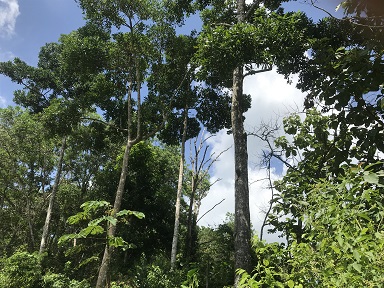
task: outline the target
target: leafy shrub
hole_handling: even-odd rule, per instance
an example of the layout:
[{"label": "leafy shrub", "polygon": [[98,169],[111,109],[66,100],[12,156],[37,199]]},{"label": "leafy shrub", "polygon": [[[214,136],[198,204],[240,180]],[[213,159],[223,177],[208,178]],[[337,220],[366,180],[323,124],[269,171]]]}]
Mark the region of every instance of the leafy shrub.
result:
[{"label": "leafy shrub", "polygon": [[51,273],[47,273],[47,274],[43,276],[43,287],[50,288],[87,288],[91,286],[84,280],[80,282],[76,280],[72,280],[67,277],[67,276],[60,274]]},{"label": "leafy shrub", "polygon": [[163,255],[158,255],[149,260],[143,254],[140,260],[135,267],[135,271],[132,272],[133,280],[132,287],[149,288],[172,288],[179,287],[183,281],[185,274],[184,270],[170,270],[170,262],[168,258]]},{"label": "leafy shrub", "polygon": [[31,254],[27,252],[22,252],[18,251],[8,258],[3,260],[2,270],[0,273],[0,288],[36,288],[41,287],[42,271],[39,257],[37,253]]}]

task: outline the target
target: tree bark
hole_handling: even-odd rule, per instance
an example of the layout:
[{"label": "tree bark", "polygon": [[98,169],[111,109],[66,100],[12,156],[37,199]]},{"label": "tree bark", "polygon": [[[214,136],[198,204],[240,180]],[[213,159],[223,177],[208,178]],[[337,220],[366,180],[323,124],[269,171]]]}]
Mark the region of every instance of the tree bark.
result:
[{"label": "tree bark", "polygon": [[[132,143],[128,139],[124,154],[122,168],[119,182],[115,198],[113,210],[111,216],[115,217],[117,212],[121,211],[120,210],[122,199],[125,187],[126,177],[127,179],[129,157],[130,151],[132,147]],[[114,237],[116,232],[116,226],[109,224],[107,234],[107,243],[106,243],[102,261],[99,271],[98,277],[96,285],[96,288],[104,288],[106,284],[109,268],[109,264],[113,248],[109,246],[108,242],[109,238]]]},{"label": "tree bark", "polygon": [[[232,128],[234,143],[235,165],[235,226],[234,230],[235,236],[235,270],[240,268],[250,272],[251,268],[251,249],[250,240],[251,236],[250,225],[249,197],[248,176],[247,136],[244,130],[243,115],[240,104],[243,96],[242,91],[242,67],[238,67],[233,74],[233,84],[232,107],[231,115],[232,121]],[[239,278],[236,274],[235,281],[235,287],[237,287]]]},{"label": "tree bark", "polygon": [[48,237],[50,223],[51,221],[54,204],[56,197],[57,192],[58,190],[61,177],[63,162],[66,146],[66,136],[64,136],[62,142],[59,158],[56,176],[55,177],[54,183],[51,194],[47,211],[47,213],[42,235],[39,252],[41,254],[45,251]]},{"label": "tree bark", "polygon": [[[235,225],[234,229],[235,237],[235,269],[243,269],[250,273],[251,271],[251,245],[250,241],[251,236],[250,223],[249,196],[248,171],[247,136],[244,129],[244,118],[241,104],[243,99],[243,67],[239,65],[233,72],[232,102],[231,113],[231,120],[234,143],[235,171]],[[245,22],[245,0],[237,0],[237,17],[238,22]],[[236,273],[235,278],[235,287],[238,287],[240,278]]]},{"label": "tree bark", "polygon": [[179,171],[178,184],[176,201],[175,210],[175,220],[173,238],[172,242],[171,259],[171,269],[175,268],[177,249],[179,232],[180,220],[180,208],[182,189],[184,169],[185,155],[185,145],[187,134],[188,112],[188,108],[185,106],[184,111],[183,132],[182,136],[181,147],[180,160]]},{"label": "tree bark", "polygon": [[[136,66],[137,84],[137,133],[136,138],[132,141],[132,125],[133,121],[132,110],[132,99],[133,83],[131,78],[128,89],[127,106],[127,128],[128,132],[126,145],[124,153],[123,160],[119,182],[116,193],[113,209],[111,215],[114,218],[120,209],[125,188],[126,179],[128,174],[128,168],[130,152],[131,148],[142,139],[141,130],[141,98],[140,93],[141,85],[138,68]],[[96,288],[105,288],[109,271],[111,256],[114,248],[109,246],[109,239],[115,237],[116,230],[116,226],[109,223],[108,226],[106,242],[102,262],[100,267],[96,285]]]},{"label": "tree bark", "polygon": [[196,215],[194,210],[195,206],[195,196],[197,188],[197,181],[198,175],[196,174],[196,170],[194,170],[194,172],[191,178],[191,193],[189,206],[188,211],[187,233],[186,242],[186,257],[187,263],[193,262],[193,260],[195,253],[195,248],[194,241],[196,238],[194,234],[195,234],[196,226]]}]

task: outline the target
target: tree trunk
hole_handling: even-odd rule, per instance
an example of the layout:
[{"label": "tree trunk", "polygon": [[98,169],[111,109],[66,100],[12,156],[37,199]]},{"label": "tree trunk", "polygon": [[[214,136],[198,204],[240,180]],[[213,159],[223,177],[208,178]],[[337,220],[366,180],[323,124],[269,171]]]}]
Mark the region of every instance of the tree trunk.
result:
[{"label": "tree trunk", "polygon": [[188,213],[187,231],[186,244],[186,255],[187,263],[193,262],[195,251],[195,246],[196,246],[194,242],[196,240],[195,233],[194,233],[196,229],[196,215],[194,210],[195,204],[195,199],[197,187],[197,178],[198,178],[197,174],[193,174],[195,175],[192,175],[191,184],[191,193],[189,206]]},{"label": "tree trunk", "polygon": [[[103,257],[102,262],[100,267],[97,281],[96,288],[104,288],[106,284],[111,256],[114,247],[110,247],[108,243],[109,238],[114,238],[116,231],[116,226],[109,224],[107,234],[107,243],[106,243]],[[113,210],[111,216],[115,217],[120,210],[123,195],[128,171],[128,165],[130,150],[132,146],[131,140],[130,142],[128,139],[124,154],[122,168],[119,182],[115,198]]]},{"label": "tree trunk", "polygon": [[55,177],[54,183],[51,194],[47,211],[47,213],[42,235],[39,252],[41,254],[45,251],[49,232],[50,221],[51,221],[54,204],[59,186],[59,182],[60,182],[63,163],[64,156],[66,147],[66,136],[64,136],[62,142],[59,158],[56,176]]},{"label": "tree trunk", "polygon": [[[250,255],[251,249],[250,240],[251,236],[250,225],[249,197],[248,176],[247,136],[244,130],[243,115],[240,103],[243,96],[242,91],[242,67],[238,67],[233,74],[233,84],[232,107],[231,115],[232,121],[232,129],[234,141],[235,167],[235,250],[235,270],[240,268],[250,272],[251,268],[251,259]],[[236,274],[235,281],[235,286],[236,288],[239,278]]]},{"label": "tree trunk", "polygon": [[181,151],[180,160],[179,173],[178,182],[177,195],[175,209],[175,218],[174,231],[172,243],[171,258],[171,269],[175,268],[177,249],[180,221],[180,206],[182,190],[183,178],[184,171],[185,153],[185,145],[187,133],[188,112],[188,108],[185,106],[184,113],[183,132],[181,144]]},{"label": "tree trunk", "polygon": [[[250,241],[251,236],[250,223],[249,197],[248,174],[247,136],[244,130],[244,118],[241,104],[243,99],[243,67],[239,65],[233,72],[232,102],[231,113],[231,120],[234,143],[235,169],[235,225],[234,229],[235,237],[235,269],[243,269],[250,273],[251,271],[251,245]],[[243,22],[245,19],[245,0],[237,0],[237,8],[238,22]],[[240,278],[236,273],[235,280],[235,287],[238,287]]]}]

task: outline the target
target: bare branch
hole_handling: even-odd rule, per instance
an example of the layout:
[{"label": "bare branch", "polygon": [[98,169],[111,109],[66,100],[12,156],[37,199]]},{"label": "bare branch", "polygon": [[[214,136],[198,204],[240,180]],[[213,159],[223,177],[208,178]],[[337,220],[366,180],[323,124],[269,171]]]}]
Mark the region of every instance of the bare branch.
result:
[{"label": "bare branch", "polygon": [[200,217],[197,219],[196,223],[198,223],[204,216],[210,212],[217,206],[222,203],[225,199],[224,197],[221,201],[216,204],[210,209],[206,212]]},{"label": "bare branch", "polygon": [[383,28],[384,26],[384,25],[369,25],[356,22],[355,21],[359,18],[353,17],[337,18],[328,11],[318,6],[314,3],[314,0],[311,0],[311,5],[315,8],[322,11],[332,18],[340,21],[347,21],[354,25],[366,27],[371,28]]},{"label": "bare branch", "polygon": [[269,183],[269,187],[271,190],[271,199],[269,202],[269,207],[266,213],[262,224],[260,230],[260,241],[262,241],[263,237],[264,228],[267,224],[267,220],[270,213],[272,209],[273,204],[272,201],[274,197],[274,188],[271,177],[271,159],[270,157],[267,169],[268,177],[267,176]]}]

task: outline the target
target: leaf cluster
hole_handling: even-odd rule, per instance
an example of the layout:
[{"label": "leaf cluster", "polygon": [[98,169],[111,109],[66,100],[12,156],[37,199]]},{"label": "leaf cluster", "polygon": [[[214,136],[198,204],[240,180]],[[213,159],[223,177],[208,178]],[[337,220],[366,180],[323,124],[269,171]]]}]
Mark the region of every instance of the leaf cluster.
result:
[{"label": "leaf cluster", "polygon": [[[115,214],[110,204],[106,201],[88,201],[79,206],[84,210],[68,218],[67,222],[71,225],[78,224],[85,220],[89,220],[88,225],[77,233],[64,235],[60,237],[58,241],[59,245],[71,240],[79,238],[86,238],[90,236],[102,234],[106,232],[105,228],[116,225],[118,221],[125,222],[129,221],[129,216],[134,216],[139,219],[144,218],[144,213],[124,209]],[[107,240],[108,245],[115,247],[123,247],[123,249],[134,247],[129,244],[120,237],[108,237]],[[105,210],[105,215],[97,218],[93,218],[95,212],[100,209]]]},{"label": "leaf cluster", "polygon": [[251,64],[257,66],[249,74],[257,73],[257,69],[261,70],[274,65],[278,66],[278,71],[286,75],[299,70],[305,59],[304,53],[308,48],[307,37],[308,39],[308,32],[311,28],[311,21],[302,13],[290,13],[284,14],[279,11],[275,12],[270,12],[263,8],[258,8],[255,11],[251,20],[247,22],[235,23],[205,23],[202,33],[198,36],[198,49],[195,60],[201,67],[197,75],[212,85],[217,85],[225,87],[231,87],[232,83],[231,73],[235,67]]}]

